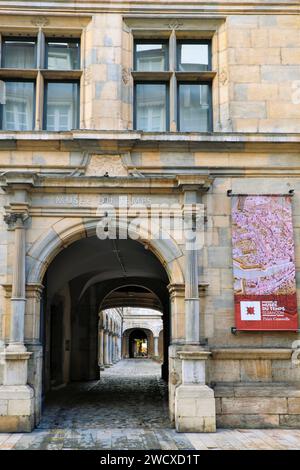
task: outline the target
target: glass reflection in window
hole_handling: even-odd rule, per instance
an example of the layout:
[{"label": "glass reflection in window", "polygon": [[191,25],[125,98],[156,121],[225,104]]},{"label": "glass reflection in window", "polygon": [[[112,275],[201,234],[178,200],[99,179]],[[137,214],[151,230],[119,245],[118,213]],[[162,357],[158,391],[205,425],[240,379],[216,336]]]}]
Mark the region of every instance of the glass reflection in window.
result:
[{"label": "glass reflection in window", "polygon": [[7,38],[3,40],[2,65],[2,67],[9,68],[14,68],[27,69],[36,68],[36,42],[35,38],[27,38],[23,39],[15,38]]},{"label": "glass reflection in window", "polygon": [[167,89],[165,84],[153,84],[145,83],[136,85],[136,129],[151,132],[162,132],[166,130],[166,109]]},{"label": "glass reflection in window", "polygon": [[71,70],[80,68],[80,52],[79,50],[80,46],[79,41],[49,40],[51,39],[47,40],[46,68],[54,70]]},{"label": "glass reflection in window", "polygon": [[208,84],[179,84],[179,115],[180,131],[185,132],[206,132],[210,130],[210,115],[209,111],[210,107],[210,88]]},{"label": "glass reflection in window", "polygon": [[136,43],[135,46],[136,62],[135,67],[137,71],[163,71],[167,69],[167,45],[163,43]]},{"label": "glass reflection in window", "polygon": [[45,111],[46,117],[46,130],[53,131],[65,131],[78,128],[78,114],[79,92],[79,86],[78,82],[61,82],[63,83],[55,82],[48,82],[46,86],[46,107]]},{"label": "glass reflection in window", "polygon": [[21,82],[7,81],[4,82],[2,102],[2,129],[5,130],[21,131],[32,130],[34,126],[34,82]]}]

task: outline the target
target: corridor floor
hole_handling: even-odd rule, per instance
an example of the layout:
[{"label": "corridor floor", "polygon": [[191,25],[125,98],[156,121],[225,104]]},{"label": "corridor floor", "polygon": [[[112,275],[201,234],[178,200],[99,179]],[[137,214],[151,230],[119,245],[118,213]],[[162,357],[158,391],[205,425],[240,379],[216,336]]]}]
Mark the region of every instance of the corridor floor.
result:
[{"label": "corridor floor", "polygon": [[132,449],[162,449],[166,450],[189,449],[300,449],[300,430],[220,430],[214,434],[179,434],[171,427],[168,417],[167,388],[165,384],[160,378],[160,365],[150,360],[131,359],[122,361],[101,373],[101,379],[97,381],[71,384],[65,388],[52,392],[48,398],[41,423],[31,434],[0,434],[0,450],[19,449],[117,449],[121,450]]}]

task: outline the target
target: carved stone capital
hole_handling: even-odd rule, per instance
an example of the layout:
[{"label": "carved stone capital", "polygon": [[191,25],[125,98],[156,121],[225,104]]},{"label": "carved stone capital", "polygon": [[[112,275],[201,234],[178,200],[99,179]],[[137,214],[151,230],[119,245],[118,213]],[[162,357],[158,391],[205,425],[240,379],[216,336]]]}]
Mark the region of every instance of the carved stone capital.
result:
[{"label": "carved stone capital", "polygon": [[209,174],[209,172],[203,172],[203,174],[195,175],[191,174],[177,175],[176,177],[178,186],[183,192],[190,191],[196,191],[202,193],[207,192],[210,187],[212,183],[213,179]]},{"label": "carved stone capital", "polygon": [[13,230],[16,228],[24,228],[25,221],[28,219],[28,214],[25,212],[12,212],[4,215],[4,220],[7,225],[8,225],[8,229]]}]

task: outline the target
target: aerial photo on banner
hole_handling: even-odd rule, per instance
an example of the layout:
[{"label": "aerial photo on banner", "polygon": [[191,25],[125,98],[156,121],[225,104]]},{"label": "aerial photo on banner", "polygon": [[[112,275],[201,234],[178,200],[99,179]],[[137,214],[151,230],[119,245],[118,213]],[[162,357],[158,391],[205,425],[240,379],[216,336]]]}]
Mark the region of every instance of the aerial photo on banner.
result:
[{"label": "aerial photo on banner", "polygon": [[295,261],[291,201],[291,196],[257,195],[238,195],[232,197],[232,239],[235,311],[236,329],[241,330],[297,330],[298,326],[295,272]]}]

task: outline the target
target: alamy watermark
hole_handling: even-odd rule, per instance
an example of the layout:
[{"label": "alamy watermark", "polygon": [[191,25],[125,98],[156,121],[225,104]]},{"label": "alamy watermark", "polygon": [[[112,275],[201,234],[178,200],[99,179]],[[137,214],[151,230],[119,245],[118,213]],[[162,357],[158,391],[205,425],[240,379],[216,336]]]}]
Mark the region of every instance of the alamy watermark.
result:
[{"label": "alamy watermark", "polygon": [[173,239],[178,244],[184,244],[187,250],[198,250],[202,248],[204,244],[204,206],[201,204],[193,204],[183,205],[179,203],[169,204],[165,203],[157,204],[154,203],[148,204],[137,203],[129,205],[122,203],[121,197],[118,204],[108,203],[103,203],[98,206],[97,213],[99,220],[97,224],[96,231],[98,238],[102,240],[107,239],[130,239],[134,240],[141,239],[144,241],[151,240],[166,240]]}]

